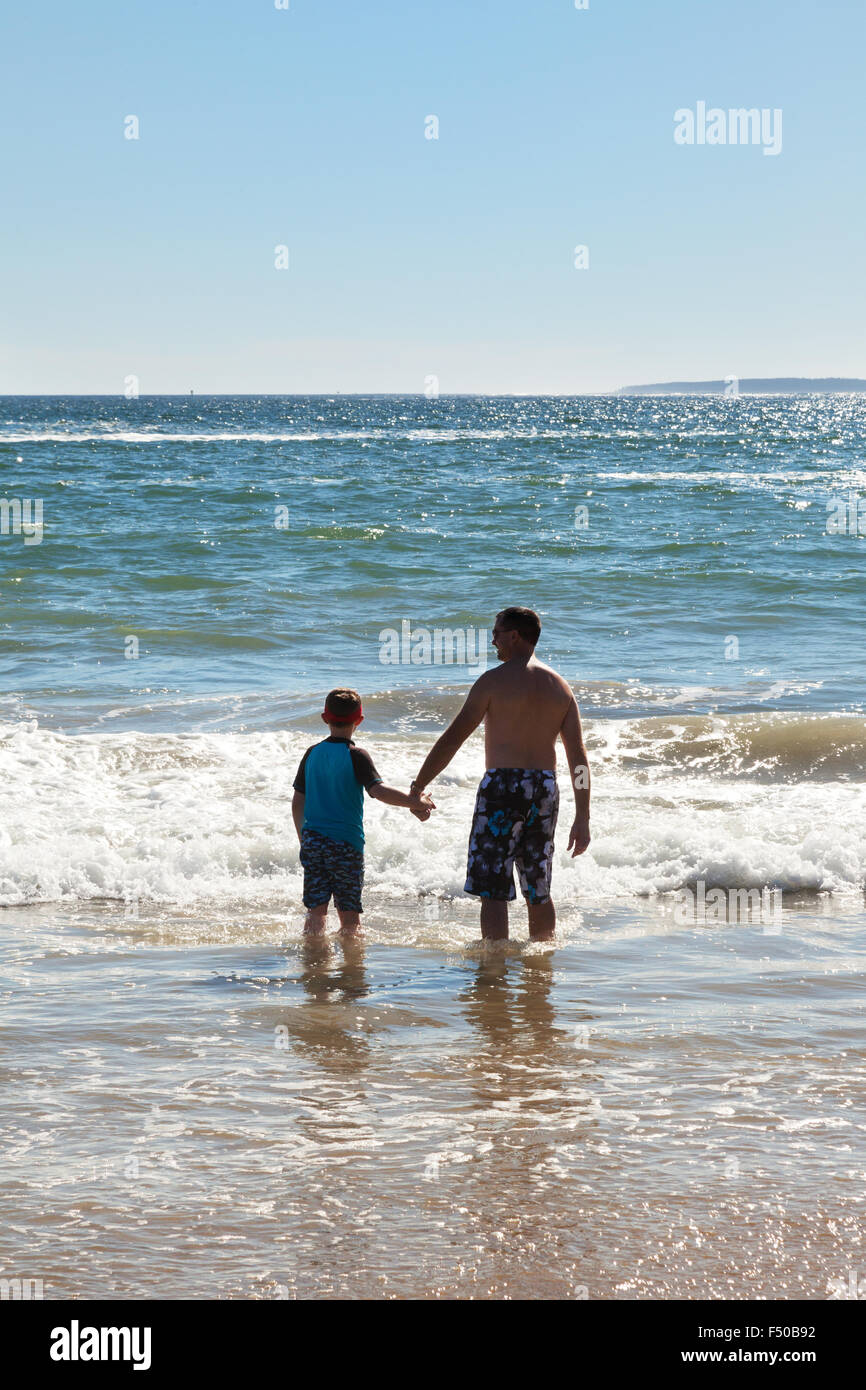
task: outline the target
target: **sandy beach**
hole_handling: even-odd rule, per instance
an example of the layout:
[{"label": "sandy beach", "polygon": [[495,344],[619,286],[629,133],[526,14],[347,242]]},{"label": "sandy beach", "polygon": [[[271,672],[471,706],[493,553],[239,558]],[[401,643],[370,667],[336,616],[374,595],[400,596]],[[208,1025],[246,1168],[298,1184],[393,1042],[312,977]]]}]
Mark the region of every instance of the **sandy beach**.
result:
[{"label": "sandy beach", "polygon": [[49,1298],[827,1299],[844,1295],[861,1259],[862,1121],[850,1084],[863,1062],[863,1039],[851,1015],[864,984],[858,920],[808,898],[786,909],[780,931],[736,924],[686,929],[656,907],[586,910],[567,927],[561,947],[482,947],[465,903],[440,904],[450,944],[437,946],[433,915],[372,912],[365,946],[305,943],[265,914],[255,923],[168,916],[131,923],[116,912],[7,911],[5,979],[3,1269],[39,1272]]}]

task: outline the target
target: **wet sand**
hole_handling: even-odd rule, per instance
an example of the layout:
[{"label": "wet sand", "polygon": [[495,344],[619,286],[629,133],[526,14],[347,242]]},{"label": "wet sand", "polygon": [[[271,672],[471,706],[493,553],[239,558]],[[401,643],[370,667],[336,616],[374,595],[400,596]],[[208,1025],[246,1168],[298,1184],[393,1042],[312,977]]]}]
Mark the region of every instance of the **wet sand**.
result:
[{"label": "wet sand", "polygon": [[786,904],[781,925],[680,926],[660,901],[585,912],[566,921],[556,948],[480,945],[470,903],[457,902],[368,913],[365,944],[304,943],[297,918],[170,916],[132,922],[115,909],[4,911],[3,1179],[0,1268],[5,1277],[42,1278],[46,1298],[351,1298],[828,1299],[863,1273],[864,1042],[856,1007],[863,990],[862,907],[813,896]]}]

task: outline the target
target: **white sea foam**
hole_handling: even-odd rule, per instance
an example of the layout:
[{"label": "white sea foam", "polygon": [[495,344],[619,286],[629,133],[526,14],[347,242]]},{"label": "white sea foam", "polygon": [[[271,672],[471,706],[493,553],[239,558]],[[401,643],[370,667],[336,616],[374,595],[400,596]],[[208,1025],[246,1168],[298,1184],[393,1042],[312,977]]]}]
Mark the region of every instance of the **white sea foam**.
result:
[{"label": "white sea foam", "polygon": [[[0,726],[0,780],[5,796],[0,828],[0,904],[99,900],[262,906],[299,904],[301,879],[291,813],[292,779],[303,749],[313,740],[304,732],[61,735],[41,729],[32,722]],[[817,723],[810,745],[802,728],[793,739],[800,776],[784,783],[765,774],[786,743],[770,717],[751,716],[751,739],[767,740],[756,765],[763,776],[736,775],[737,749],[746,748],[744,728],[724,730],[724,720],[683,719],[678,733],[671,720],[595,721],[589,730],[596,784],[592,847],[576,862],[565,854],[570,808],[567,780],[561,775],[562,808],[555,871],[556,899],[567,906],[671,891],[700,879],[722,886],[859,892],[866,876],[866,821],[863,783],[824,777],[809,781],[802,770],[828,735]],[[401,809],[367,803],[367,906],[462,894],[468,825],[483,757],[479,742],[471,743],[433,787],[438,813],[422,826]],[[391,736],[365,740],[387,782],[404,787],[417,769],[431,737]]]},{"label": "white sea foam", "polygon": [[172,432],[157,430],[131,430],[73,431],[39,430],[15,433],[0,432],[0,443],[52,442],[57,443],[162,443],[257,442],[268,443],[318,441],[392,441],[443,442],[514,439],[559,439],[580,433],[572,429],[555,430],[473,429],[398,429],[388,427],[378,429],[356,430],[351,429],[290,431],[228,431]]}]

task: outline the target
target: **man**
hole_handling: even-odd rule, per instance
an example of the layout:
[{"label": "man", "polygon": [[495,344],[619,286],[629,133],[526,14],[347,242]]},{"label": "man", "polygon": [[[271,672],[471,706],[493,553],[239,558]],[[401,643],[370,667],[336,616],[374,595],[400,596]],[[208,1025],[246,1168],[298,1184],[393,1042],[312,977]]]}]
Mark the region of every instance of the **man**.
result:
[{"label": "man", "polygon": [[475,682],[460,712],[432,748],[410,789],[419,794],[438,776],[483,719],[485,726],[486,772],[479,786],[470,838],[466,892],[481,898],[481,935],[489,940],[508,938],[508,902],[516,898],[512,867],[516,864],[528,911],[530,939],[543,941],[554,936],[556,917],[549,891],[559,795],[556,779],[556,740],[562,738],[575,796],[575,816],[567,843],[573,857],[583,853],[589,845],[589,772],[578,707],[570,686],[553,669],[535,659],[535,648],[542,628],[537,613],[526,607],[507,607],[497,615],[491,639],[501,665],[485,673]]}]

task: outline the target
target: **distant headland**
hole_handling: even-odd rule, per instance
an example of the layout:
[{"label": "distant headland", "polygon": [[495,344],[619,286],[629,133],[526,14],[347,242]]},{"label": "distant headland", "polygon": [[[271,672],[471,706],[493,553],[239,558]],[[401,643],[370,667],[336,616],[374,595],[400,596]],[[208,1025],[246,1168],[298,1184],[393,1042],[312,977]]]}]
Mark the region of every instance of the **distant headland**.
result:
[{"label": "distant headland", "polygon": [[669,382],[644,385],[631,385],[620,388],[615,394],[622,395],[695,395],[718,394],[733,396],[739,394],[806,394],[835,392],[842,393],[866,391],[866,380],[854,378],[740,378],[730,377],[722,380]]}]

